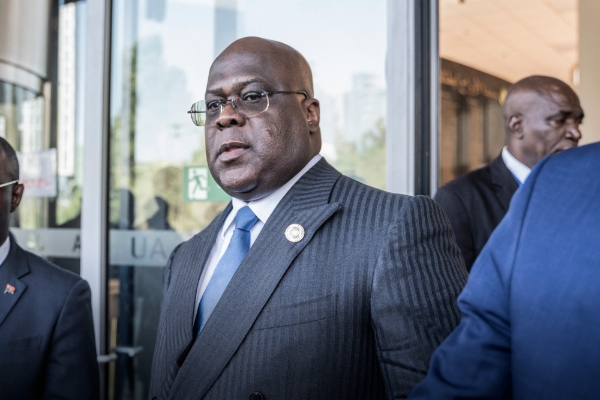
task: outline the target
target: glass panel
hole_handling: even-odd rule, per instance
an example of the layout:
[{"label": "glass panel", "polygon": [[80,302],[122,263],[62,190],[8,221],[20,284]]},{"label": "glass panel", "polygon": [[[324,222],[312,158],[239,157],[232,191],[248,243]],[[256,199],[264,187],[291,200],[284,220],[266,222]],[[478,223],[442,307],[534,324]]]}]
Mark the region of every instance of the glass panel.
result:
[{"label": "glass panel", "polygon": [[504,132],[501,106],[500,101],[506,93],[510,83],[464,65],[443,59],[441,63],[442,69],[441,82],[442,86],[441,101],[440,175],[440,184],[443,184],[471,170],[479,167],[489,162],[498,155],[504,144]]},{"label": "glass panel", "polygon": [[[253,35],[281,41],[294,47],[306,56],[313,69],[316,97],[321,101],[322,155],[343,172],[371,185],[382,188],[385,184],[385,128],[386,106],[385,68],[386,34],[386,2],[382,0],[372,2],[356,1],[342,3],[335,1],[215,0],[113,0],[110,121],[110,216],[108,301],[109,305],[109,345],[119,353],[119,359],[109,367],[108,391],[110,399],[146,398],[162,292],[162,273],[169,254],[176,245],[202,229],[225,207],[229,199],[215,184],[206,168],[203,129],[193,125],[186,112],[194,102],[203,99],[209,68],[214,58],[236,38]],[[132,357],[121,352],[124,347],[138,352]],[[343,10],[344,18],[330,18]],[[369,30],[356,30],[367,25]]]},{"label": "glass panel", "polygon": [[[336,1],[299,1],[249,0],[245,2],[237,2],[242,22],[238,28],[238,37],[257,36],[281,41],[295,48],[305,56],[312,68],[314,80],[315,96],[321,102],[321,129],[323,144],[321,154],[344,174],[375,187],[385,189],[386,86],[385,81],[386,31],[386,2],[381,0],[367,2],[354,0],[341,3]],[[343,13],[343,19],[331,17]],[[256,21],[270,21],[267,23],[256,23]],[[221,2],[231,4],[230,0]]]},{"label": "glass panel", "polygon": [[579,52],[577,0],[500,0],[474,1],[440,0],[440,55],[442,59],[441,83],[442,81],[440,156],[440,185],[470,170],[480,167],[499,155],[504,143],[504,124],[501,107],[506,91],[510,84],[530,75],[546,75],[558,78],[573,86],[578,91],[578,68]]},{"label": "glass panel", "polygon": [[[84,92],[83,77],[85,53],[85,2],[78,2],[52,8],[52,16],[59,24],[51,25],[49,37],[50,48],[27,49],[42,54],[48,53],[47,79],[40,94],[0,80],[0,134],[12,144],[19,156],[21,182],[25,185],[24,197],[17,211],[11,215],[11,232],[21,246],[46,258],[64,268],[79,274],[80,265],[79,260],[81,193],[83,182],[83,132]],[[37,32],[45,37],[47,32]]]}]

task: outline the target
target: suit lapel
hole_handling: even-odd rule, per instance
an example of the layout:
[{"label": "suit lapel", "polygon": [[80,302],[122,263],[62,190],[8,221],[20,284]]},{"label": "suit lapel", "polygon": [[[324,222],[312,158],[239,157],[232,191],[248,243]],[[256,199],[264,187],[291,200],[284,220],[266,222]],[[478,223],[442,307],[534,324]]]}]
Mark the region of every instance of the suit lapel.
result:
[{"label": "suit lapel", "polygon": [[[30,272],[28,262],[21,249],[16,244],[13,237],[11,238],[10,249],[7,257],[0,267],[0,326],[26,290],[27,285],[18,279]],[[15,290],[10,290],[15,293],[13,295],[6,290],[9,288],[8,284]]]},{"label": "suit lapel", "polygon": [[[231,202],[225,210],[203,231],[190,240],[193,244],[185,254],[183,259],[174,261],[182,263],[177,267],[181,274],[178,280],[178,286],[170,288],[169,305],[161,312],[170,316],[168,325],[163,328],[167,330],[164,335],[171,339],[165,341],[166,350],[165,354],[176,354],[180,357],[185,352],[192,340],[192,332],[196,309],[195,303],[197,287],[203,268],[206,263],[220,229],[231,209]],[[168,376],[162,389],[162,397],[166,397],[178,371],[178,364],[169,366]]]},{"label": "suit lapel", "polygon": [[490,163],[491,180],[494,192],[505,212],[508,210],[512,198],[519,186],[517,182],[505,164],[500,155]]},{"label": "suit lapel", "polygon": [[[296,257],[311,240],[320,227],[342,206],[338,203],[328,203],[330,193],[340,174],[322,159],[299,180],[282,200],[269,219],[232,279],[204,328],[193,346],[174,383],[169,396],[171,399],[186,398],[202,398],[208,391],[239,347],[285,273]],[[295,243],[288,241],[283,233],[291,223],[300,224],[306,232],[303,239]]]}]

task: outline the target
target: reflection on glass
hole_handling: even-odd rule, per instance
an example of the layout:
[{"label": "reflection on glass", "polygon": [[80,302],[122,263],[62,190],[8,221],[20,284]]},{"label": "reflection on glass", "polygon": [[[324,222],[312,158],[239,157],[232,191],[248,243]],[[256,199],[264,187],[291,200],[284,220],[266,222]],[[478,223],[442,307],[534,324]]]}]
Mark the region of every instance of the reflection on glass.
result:
[{"label": "reflection on glass", "polygon": [[[386,88],[385,84],[386,20],[386,1],[367,2],[354,0],[341,4],[337,2],[312,0],[301,3],[248,0],[243,7],[238,7],[241,22],[239,36],[258,36],[281,41],[294,47],[306,57],[313,71],[315,96],[321,102],[321,129],[323,145],[321,153],[329,162],[343,173],[369,185],[385,189]],[[344,14],[344,19],[332,19],[331,15]],[[268,20],[269,24],[257,24],[261,20]],[[368,32],[361,28],[369,26]]]},{"label": "reflection on glass", "polygon": [[510,83],[466,66],[442,59],[441,81],[442,85],[441,98],[440,175],[440,186],[445,183],[469,171],[483,166],[499,155],[505,142],[504,125],[502,114],[501,102],[505,96]]},{"label": "reflection on glass", "polygon": [[510,84],[530,75],[544,75],[556,77],[576,87],[579,55],[578,20],[577,2],[570,0],[555,0],[549,1],[525,0],[508,2],[504,0],[469,1],[439,0],[440,54],[442,58],[442,69],[440,167],[440,184],[489,162],[500,153],[504,142],[504,123],[501,112],[501,102]]},{"label": "reflection on glass", "polygon": [[[382,0],[367,3],[355,0],[343,3],[345,19],[330,19],[341,7],[340,2],[311,0],[300,3],[250,0],[113,0],[110,123],[109,217],[110,221],[109,249],[110,269],[108,286],[109,346],[118,350],[119,359],[109,367],[108,392],[111,399],[135,399],[147,397],[151,361],[161,303],[163,269],[173,248],[205,227],[226,205],[229,199],[215,183],[207,169],[204,144],[204,129],[193,124],[187,112],[192,104],[203,99],[210,65],[216,56],[235,39],[245,36],[259,36],[284,42],[296,48],[306,56],[313,69],[316,96],[320,101],[324,157],[344,173],[373,186],[383,188],[385,184],[385,143],[386,91],[384,78],[386,2]],[[133,357],[122,352],[125,347],[136,351]],[[357,30],[356,26],[369,26],[369,31]]]},{"label": "reflection on glass", "polygon": [[[43,136],[41,120],[43,119],[43,97],[33,92],[5,82],[0,82],[0,125],[0,130],[7,141],[19,152],[36,150],[41,149]],[[43,205],[43,199],[24,199],[17,211],[11,215],[11,227],[19,227],[27,229],[34,229],[44,227],[48,218]]]},{"label": "reflection on glass", "polygon": [[[81,192],[83,181],[83,132],[84,88],[83,84],[86,4],[82,1],[52,8],[59,25],[51,25],[50,40],[50,50],[48,54],[48,77],[40,94],[0,80],[0,135],[8,140],[18,153],[20,166],[20,179],[25,186],[24,197],[17,211],[11,215],[11,230],[17,242],[23,247],[46,258],[64,268],[79,274],[79,259]],[[44,48],[30,50],[46,53]],[[37,32],[43,36],[47,32]]]}]

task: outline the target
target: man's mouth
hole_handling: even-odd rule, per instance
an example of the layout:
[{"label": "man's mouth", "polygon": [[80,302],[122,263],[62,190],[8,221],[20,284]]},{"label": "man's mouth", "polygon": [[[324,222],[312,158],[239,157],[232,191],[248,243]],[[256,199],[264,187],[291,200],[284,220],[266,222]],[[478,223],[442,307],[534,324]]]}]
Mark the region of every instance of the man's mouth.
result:
[{"label": "man's mouth", "polygon": [[250,146],[242,142],[234,141],[229,141],[222,144],[219,149],[218,156],[221,161],[229,161],[234,159],[242,155],[245,150]]}]

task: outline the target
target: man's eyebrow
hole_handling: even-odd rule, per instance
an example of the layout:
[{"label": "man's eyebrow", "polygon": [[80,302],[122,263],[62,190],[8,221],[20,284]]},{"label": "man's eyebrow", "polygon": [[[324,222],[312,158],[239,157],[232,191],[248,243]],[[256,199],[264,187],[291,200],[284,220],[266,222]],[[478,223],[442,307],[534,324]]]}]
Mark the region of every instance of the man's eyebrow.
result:
[{"label": "man's eyebrow", "polygon": [[581,120],[584,116],[584,112],[578,113],[575,111],[564,110],[560,110],[559,112],[548,117],[548,121],[549,120],[560,118],[565,118],[573,117]]},{"label": "man's eyebrow", "polygon": [[574,111],[561,110],[556,113],[551,115],[547,118],[548,120],[560,118],[566,118],[574,113],[572,112]]},{"label": "man's eyebrow", "polygon": [[[264,80],[259,78],[255,78],[251,79],[235,83],[232,87],[232,92],[234,93],[241,90],[248,85],[254,83],[261,83],[265,84],[268,83]],[[224,92],[223,88],[218,88],[216,89],[207,90],[205,94],[210,94],[217,95],[221,94]]]}]

